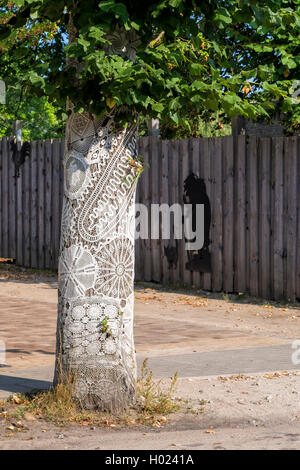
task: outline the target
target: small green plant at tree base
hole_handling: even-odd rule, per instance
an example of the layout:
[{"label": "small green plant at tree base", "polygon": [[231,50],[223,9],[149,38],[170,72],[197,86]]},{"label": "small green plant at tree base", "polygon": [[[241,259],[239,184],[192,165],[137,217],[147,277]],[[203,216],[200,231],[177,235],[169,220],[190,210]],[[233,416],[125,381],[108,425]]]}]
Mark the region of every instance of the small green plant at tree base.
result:
[{"label": "small green plant at tree base", "polygon": [[176,388],[178,375],[177,371],[172,379],[168,390],[163,391],[161,387],[161,380],[156,382],[153,378],[153,373],[147,366],[147,358],[143,362],[141,370],[141,376],[138,380],[137,385],[138,401],[141,411],[141,415],[145,420],[157,415],[164,414],[168,414],[179,410],[179,406],[173,397],[173,394]]}]

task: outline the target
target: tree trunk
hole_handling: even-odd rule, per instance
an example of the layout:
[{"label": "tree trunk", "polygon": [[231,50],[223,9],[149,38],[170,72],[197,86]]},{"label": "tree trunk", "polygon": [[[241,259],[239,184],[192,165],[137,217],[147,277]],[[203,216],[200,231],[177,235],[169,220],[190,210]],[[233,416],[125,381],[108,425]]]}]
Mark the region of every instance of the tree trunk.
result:
[{"label": "tree trunk", "polygon": [[137,124],[132,124],[122,130],[115,130],[114,111],[98,121],[88,113],[72,114],[67,124],[66,149],[64,160],[64,170],[65,176],[59,264],[58,298],[57,351],[54,385],[61,382],[71,373],[74,380],[74,396],[86,409],[97,408],[114,411],[125,408],[135,400],[136,366],[133,337],[134,271],[135,192],[136,188],[137,144]]}]

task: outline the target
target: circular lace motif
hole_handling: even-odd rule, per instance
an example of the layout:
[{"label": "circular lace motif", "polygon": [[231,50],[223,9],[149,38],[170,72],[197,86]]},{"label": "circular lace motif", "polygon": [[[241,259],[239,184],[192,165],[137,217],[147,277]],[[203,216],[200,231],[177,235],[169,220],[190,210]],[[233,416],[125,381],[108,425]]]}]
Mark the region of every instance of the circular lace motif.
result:
[{"label": "circular lace motif", "polygon": [[87,312],[87,316],[91,319],[99,319],[102,313],[102,310],[100,306],[96,305],[92,305],[88,307]]},{"label": "circular lace motif", "polygon": [[104,315],[109,317],[113,317],[117,315],[118,314],[118,310],[116,306],[112,305],[106,305],[104,309]]},{"label": "circular lace motif", "polygon": [[85,313],[85,308],[84,310],[83,306],[75,306],[72,311],[72,316],[75,321],[79,321],[80,320],[84,317]]},{"label": "circular lace motif", "polygon": [[86,250],[78,246],[73,246],[64,249],[60,257],[59,264],[60,287],[62,292],[62,296],[66,298],[74,298],[78,296],[84,296],[86,291],[94,286],[96,275],[96,270],[97,268],[96,263],[92,255]]},{"label": "circular lace motif", "polygon": [[134,248],[132,242],[127,238],[124,237],[120,238],[115,238],[105,245],[102,248],[98,255],[99,261],[99,271],[95,285],[95,289],[107,296],[117,298],[127,298],[130,294],[132,290],[133,284],[134,266],[133,262]]},{"label": "circular lace motif", "polygon": [[103,349],[104,353],[111,355],[111,354],[115,354],[117,350],[117,347],[113,339],[109,338],[104,342]]}]

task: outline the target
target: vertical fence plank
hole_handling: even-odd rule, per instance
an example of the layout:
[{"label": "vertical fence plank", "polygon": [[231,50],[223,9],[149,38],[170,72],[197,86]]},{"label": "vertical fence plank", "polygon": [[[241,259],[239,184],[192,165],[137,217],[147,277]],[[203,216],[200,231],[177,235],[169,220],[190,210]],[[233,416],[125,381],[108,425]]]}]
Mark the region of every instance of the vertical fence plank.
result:
[{"label": "vertical fence plank", "polygon": [[16,189],[17,178],[15,178],[15,167],[14,163],[12,159],[12,153],[10,147],[10,143],[8,139],[7,143],[8,151],[8,185],[9,191],[8,195],[9,199],[8,214],[9,229],[8,244],[8,256],[14,259],[18,258],[17,257],[17,249],[16,245],[17,239],[17,219],[16,194],[17,190]]},{"label": "vertical fence plank", "polygon": [[[203,178],[203,174],[201,174],[200,164],[200,160],[202,157],[202,147],[203,139],[193,138],[190,141],[190,147],[189,151],[190,155],[189,162],[189,174],[194,173],[197,177]],[[203,279],[203,275],[196,271],[191,272],[192,282],[193,287],[202,287]],[[193,252],[189,254],[192,255]]]},{"label": "vertical fence plank", "polygon": [[[202,146],[203,153],[201,157],[201,168],[203,165],[203,177],[206,187],[206,191],[210,202],[211,208],[211,213],[213,209],[212,196],[213,196],[212,185],[212,163],[213,155],[212,138],[204,138],[203,141],[203,148]],[[211,273],[203,273],[203,290],[211,290]],[[210,254],[212,251],[213,229],[212,222],[211,221],[210,234],[210,243],[209,248]]]},{"label": "vertical fence plank", "polygon": [[30,162],[31,154],[25,161],[21,171],[22,171],[22,188],[23,210],[23,236],[22,234],[23,242],[23,263],[25,267],[31,267],[31,248],[30,229],[31,215],[30,206],[31,190],[30,167]]},{"label": "vertical fence plank", "polygon": [[[137,280],[144,281],[144,240],[139,237],[136,241],[136,246],[138,249],[136,257],[138,257],[138,261],[136,258],[139,268],[138,271]],[[138,184],[137,191],[137,195],[136,199],[137,203],[144,204],[144,181],[146,168],[145,159],[144,161],[144,170],[139,179]],[[144,158],[144,150],[143,152],[144,147],[143,138],[139,138],[139,154]],[[140,225],[136,227],[139,232],[142,230]],[[141,218],[141,213],[137,215]]]},{"label": "vertical fence plank", "polygon": [[236,136],[236,145],[235,166],[236,164],[235,183],[236,215],[235,218],[235,245],[236,249],[235,256],[235,270],[234,287],[237,292],[246,292],[246,286],[247,261],[246,256],[246,200],[245,193],[246,195],[245,186],[246,156],[246,143],[245,136]]},{"label": "vertical fence plank", "polygon": [[60,144],[59,140],[55,139],[52,144],[53,147],[52,152],[52,177],[51,198],[52,202],[51,207],[51,250],[53,254],[51,268],[56,270],[58,265],[59,237],[60,217],[59,207],[60,203],[60,189],[59,184],[60,162]]},{"label": "vertical fence plank", "polygon": [[148,214],[148,237],[141,242],[142,249],[144,269],[144,273],[143,273],[145,281],[152,281],[151,262],[151,243],[150,234],[151,236],[150,227],[151,229],[150,222],[151,196],[150,187],[151,189],[150,182],[151,166],[150,153],[149,142],[149,138],[143,137],[141,140],[141,154],[144,160],[145,164],[145,169],[142,176],[144,200],[143,202],[147,208]]},{"label": "vertical fence plank", "polygon": [[44,239],[45,233],[45,189],[44,185],[45,173],[45,169],[44,148],[45,144],[43,141],[39,141],[38,144],[38,266],[41,270],[45,268],[45,243]]},{"label": "vertical fence plank", "polygon": [[273,281],[274,279],[273,291],[275,300],[279,300],[283,298],[284,292],[283,254],[284,256],[283,233],[284,227],[283,212],[284,190],[284,168],[283,148],[284,138],[273,139],[274,147],[274,215],[273,236],[274,240],[273,249]]},{"label": "vertical fence plank", "polygon": [[[170,142],[170,152],[169,156],[170,168],[170,205],[177,204],[179,203],[178,198],[178,175],[179,169],[178,165],[179,157],[179,140],[175,140]],[[177,253],[177,261],[173,263],[172,270],[171,269],[172,277],[172,281],[177,284],[180,280],[179,255],[179,245],[182,241],[178,239],[175,239],[174,226],[171,225],[171,237],[169,247],[173,246]]]},{"label": "vertical fence plank", "polygon": [[274,178],[275,172],[275,167],[274,154],[275,152],[274,139],[270,137],[270,205],[269,209],[270,227],[270,246],[269,250],[270,264],[270,280],[269,278],[270,293],[269,294],[270,298],[274,299],[274,224],[275,202],[275,196],[274,192],[275,184]]},{"label": "vertical fence plank", "polygon": [[[148,139],[150,140],[151,164],[151,197],[150,204],[160,204],[160,195],[161,161],[161,140],[157,137],[152,136]],[[161,282],[161,242],[160,238],[154,240],[151,236],[151,260],[152,280],[156,282]],[[159,217],[155,217],[151,216],[151,233],[157,233],[159,238],[160,236],[160,222]]]},{"label": "vertical fence plank", "polygon": [[[161,178],[161,204],[169,204],[169,190],[168,192],[169,184],[169,154],[168,156],[169,145],[168,141],[162,141],[161,146],[162,171]],[[162,279],[165,284],[170,284],[170,272],[167,258],[165,248],[168,244],[168,240],[161,239],[162,251]]]},{"label": "vertical fence plank", "polygon": [[[63,139],[65,138],[59,139],[59,221],[58,226],[59,230],[58,237],[58,253],[57,260],[59,259],[60,251],[60,245],[61,225],[62,209],[64,197],[64,165],[65,143],[65,139]],[[57,264],[58,266],[58,261]]]},{"label": "vertical fence plank", "polygon": [[222,254],[223,250],[222,214],[222,153],[221,140],[217,138],[212,138],[212,148],[213,152],[212,157],[212,165],[213,182],[212,194],[213,192],[212,201],[213,201],[212,214],[212,286],[213,291],[222,291],[223,269],[223,258]]},{"label": "vertical fence plank", "polygon": [[257,154],[258,148],[258,142],[256,137],[249,137],[247,151],[247,165],[248,169],[247,178],[247,197],[248,203],[247,207],[248,215],[248,241],[247,245],[248,265],[248,289],[250,294],[257,297],[259,293],[258,274],[259,257],[258,246],[258,158]]},{"label": "vertical fence plank", "polygon": [[259,236],[260,240],[260,250],[259,257],[260,261],[259,266],[260,270],[260,274],[259,278],[260,282],[260,295],[265,298],[268,298],[270,294],[270,201],[270,138],[263,138],[259,141],[261,142],[260,157],[260,169],[261,173],[260,180],[261,187],[260,208],[260,232]]},{"label": "vertical fence plank", "polygon": [[285,162],[287,177],[287,228],[286,226],[287,234],[286,238],[287,240],[287,259],[286,257],[287,268],[286,291],[287,299],[291,301],[295,301],[296,295],[296,251],[297,229],[297,207],[296,203],[297,199],[297,137],[290,137],[285,139],[288,151],[285,157]]},{"label": "vertical fence plank", "polygon": [[52,168],[53,164],[52,155],[52,143],[50,140],[46,140],[44,144],[45,173],[45,177],[44,181],[45,187],[45,206],[44,208],[45,214],[44,218],[45,222],[45,233],[44,237],[45,243],[45,268],[49,268],[52,267],[54,254],[52,250],[51,243],[52,234],[51,230],[52,218]]},{"label": "vertical fence plank", "polygon": [[20,175],[16,179],[16,197],[15,201],[16,207],[16,226],[17,224],[16,231],[16,262],[19,266],[24,264],[23,253],[23,199],[22,188],[23,172],[24,168],[23,165],[20,169]]},{"label": "vertical fence plank", "polygon": [[181,210],[181,221],[178,223],[182,231],[181,237],[178,241],[178,270],[179,282],[182,283],[184,282],[184,269],[183,265],[184,259],[184,250],[185,246],[184,233],[183,229],[184,229],[182,222],[183,222],[183,180],[182,176],[183,166],[183,147],[182,145],[183,141],[181,138],[178,142],[178,165],[177,188],[177,193],[176,195],[178,208],[179,206]]},{"label": "vertical fence plank", "polygon": [[234,254],[233,236],[234,218],[234,209],[233,205],[234,197],[234,164],[233,141],[233,136],[224,137],[223,144],[223,161],[224,175],[223,179],[224,187],[223,210],[223,261],[224,265],[223,272],[224,272],[223,279],[223,288],[225,292],[233,292],[234,270],[233,258]]},{"label": "vertical fence plank", "polygon": [[38,166],[37,155],[37,142],[33,141],[31,145],[30,171],[31,197],[30,207],[31,215],[30,227],[31,251],[31,268],[38,268],[38,183],[37,170]]},{"label": "vertical fence plank", "polygon": [[[184,180],[188,177],[189,173],[189,163],[190,141],[186,139],[181,141],[181,168],[180,175],[179,192],[180,202],[182,206],[183,213],[184,215]],[[183,226],[183,233],[182,246],[181,259],[182,279],[185,285],[192,286],[192,278],[191,273],[186,267],[188,260],[188,253],[186,249],[184,228]]]},{"label": "vertical fence plank", "polygon": [[[59,143],[59,153],[60,151],[59,158],[59,174],[60,194],[59,205],[59,209],[60,219],[61,217],[62,209],[64,193],[64,162],[65,144],[65,140],[60,138]],[[59,223],[59,233],[61,228]]]},{"label": "vertical fence plank", "polygon": [[2,181],[1,179],[2,194],[2,251],[1,255],[4,257],[9,257],[9,241],[8,243],[9,235],[9,183],[8,160],[9,156],[8,151],[8,143],[5,137],[2,141]]},{"label": "vertical fence plank", "polygon": [[300,139],[298,136],[297,139],[297,193],[297,235],[296,239],[297,243],[296,242],[297,256],[296,280],[296,299],[299,303],[300,299]]}]

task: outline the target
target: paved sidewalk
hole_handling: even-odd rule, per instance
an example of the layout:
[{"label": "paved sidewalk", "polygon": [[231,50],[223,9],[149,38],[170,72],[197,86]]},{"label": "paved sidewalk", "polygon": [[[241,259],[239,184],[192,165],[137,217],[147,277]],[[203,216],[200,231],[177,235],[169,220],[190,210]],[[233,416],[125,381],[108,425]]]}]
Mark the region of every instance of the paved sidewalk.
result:
[{"label": "paved sidewalk", "polygon": [[[153,370],[155,377],[170,377],[177,370],[180,377],[203,377],[201,376],[298,369],[291,362],[291,342],[299,336],[299,310],[249,304],[245,305],[230,303],[223,300],[205,299],[184,294],[166,293],[148,289],[138,288],[136,293],[135,314],[135,341],[139,364],[145,357],[149,358],[149,367]],[[31,388],[47,388],[52,380],[55,346],[57,295],[57,285],[54,279],[38,281],[0,282],[0,340],[5,341],[7,350],[7,367],[0,367],[0,397],[7,396],[10,392],[27,391]]]}]

